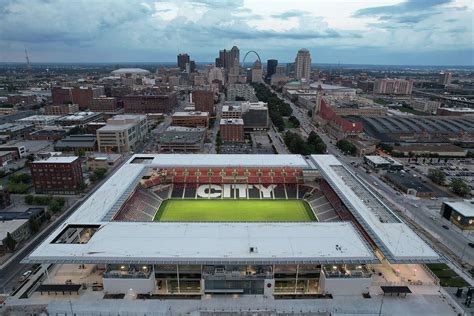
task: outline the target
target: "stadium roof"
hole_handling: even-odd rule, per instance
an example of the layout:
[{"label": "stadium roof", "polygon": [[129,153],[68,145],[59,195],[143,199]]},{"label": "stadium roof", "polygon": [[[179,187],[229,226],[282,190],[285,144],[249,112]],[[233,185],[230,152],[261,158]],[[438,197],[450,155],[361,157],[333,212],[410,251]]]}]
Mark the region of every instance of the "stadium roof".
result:
[{"label": "stadium roof", "polygon": [[121,68],[110,72],[114,75],[131,74],[148,74],[151,73],[147,70],[139,68]]},{"label": "stadium roof", "polygon": [[28,262],[87,262],[126,263],[130,262],[151,263],[198,263],[206,264],[230,262],[255,263],[281,262],[286,263],[347,262],[360,263],[377,261],[375,256],[350,222],[325,223],[218,223],[110,222],[103,225],[86,244],[59,244],[51,243],[55,235],[50,236],[28,258]]},{"label": "stadium roof", "polygon": [[317,165],[321,173],[361,225],[373,240],[384,255],[392,262],[398,262],[435,261],[440,259],[439,255],[429,246],[412,230],[404,223],[374,194],[368,188],[362,181],[348,170],[332,155],[312,155],[311,158]]},{"label": "stadium roof", "polygon": [[[234,154],[224,155],[219,155],[195,154],[191,155],[183,154],[175,154],[171,160],[169,155],[147,155],[154,158],[152,164],[157,166],[164,167],[226,167],[230,166],[241,167],[291,167],[308,168],[309,166],[305,159],[299,155],[245,155]],[[139,156],[148,156],[146,155],[136,155]]]}]

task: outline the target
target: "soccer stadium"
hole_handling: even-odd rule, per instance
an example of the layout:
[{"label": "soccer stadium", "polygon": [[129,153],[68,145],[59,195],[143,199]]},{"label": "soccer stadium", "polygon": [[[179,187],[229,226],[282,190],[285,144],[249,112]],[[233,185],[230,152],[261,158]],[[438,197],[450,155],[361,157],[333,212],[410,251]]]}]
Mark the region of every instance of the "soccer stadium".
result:
[{"label": "soccer stadium", "polygon": [[367,293],[374,280],[374,271],[380,266],[403,265],[438,262],[440,257],[414,232],[360,179],[331,155],[165,155],[137,154],[130,158],[100,187],[55,231],[26,258],[23,262],[55,264],[56,270],[40,285],[41,289],[61,284],[64,291],[64,277],[73,285],[83,283],[84,273],[93,278],[106,294],[132,294],[142,298],[171,297],[198,298],[204,295],[262,295],[278,297],[310,297]]}]

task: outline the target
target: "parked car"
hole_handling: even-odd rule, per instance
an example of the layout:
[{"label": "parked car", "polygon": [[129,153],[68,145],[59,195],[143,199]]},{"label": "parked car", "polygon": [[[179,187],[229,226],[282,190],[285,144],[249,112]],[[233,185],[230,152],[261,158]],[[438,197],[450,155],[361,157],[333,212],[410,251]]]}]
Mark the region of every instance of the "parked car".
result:
[{"label": "parked car", "polygon": [[442,225],[442,229],[443,227],[444,229],[449,230],[449,227],[446,225]]}]

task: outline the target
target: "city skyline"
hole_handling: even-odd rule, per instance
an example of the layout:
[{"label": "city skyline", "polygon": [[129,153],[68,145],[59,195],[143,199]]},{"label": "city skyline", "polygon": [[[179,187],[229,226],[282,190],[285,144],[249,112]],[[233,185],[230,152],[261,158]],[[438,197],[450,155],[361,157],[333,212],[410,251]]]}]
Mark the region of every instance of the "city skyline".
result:
[{"label": "city skyline", "polygon": [[237,45],[242,51],[257,50],[263,60],[274,58],[284,63],[293,61],[299,48],[310,49],[313,63],[403,65],[474,65],[472,18],[474,5],[467,0],[399,1],[371,1],[363,3],[356,1],[294,1],[290,9],[284,2],[272,3],[271,7],[259,1],[219,1],[197,0],[181,2],[129,1],[104,1],[92,4],[87,1],[76,1],[72,3],[61,1],[11,1],[5,0],[2,7],[0,27],[1,62],[24,62],[26,47],[33,62],[173,62],[179,53],[188,53],[192,59],[198,62],[212,62],[220,49]]}]

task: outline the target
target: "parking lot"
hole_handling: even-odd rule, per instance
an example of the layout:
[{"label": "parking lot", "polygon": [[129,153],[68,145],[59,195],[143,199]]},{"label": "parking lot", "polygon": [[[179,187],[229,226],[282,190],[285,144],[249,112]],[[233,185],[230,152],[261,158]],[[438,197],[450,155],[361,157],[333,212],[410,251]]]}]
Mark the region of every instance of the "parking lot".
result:
[{"label": "parking lot", "polygon": [[428,175],[430,169],[440,169],[445,173],[446,177],[445,183],[448,184],[454,179],[462,179],[471,189],[471,195],[474,195],[474,159],[471,158],[461,159],[427,158],[420,158],[416,159],[403,159],[409,168],[424,176]]}]

